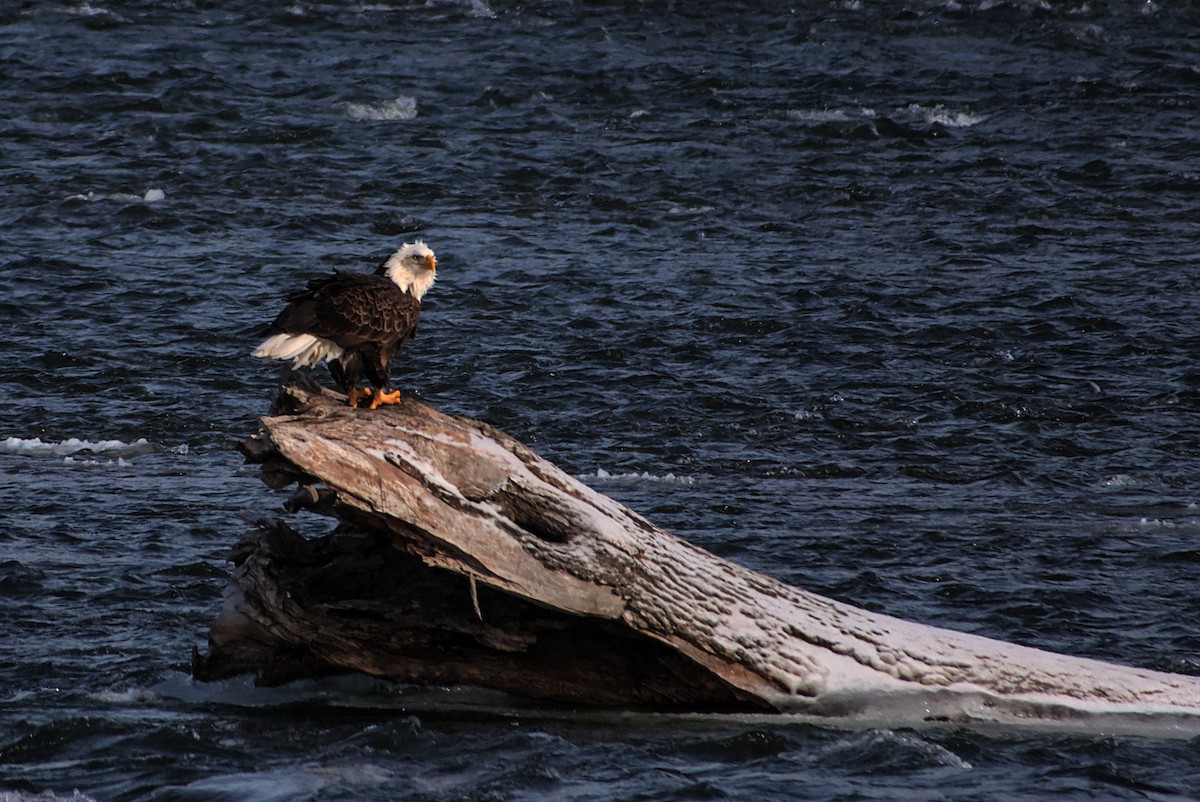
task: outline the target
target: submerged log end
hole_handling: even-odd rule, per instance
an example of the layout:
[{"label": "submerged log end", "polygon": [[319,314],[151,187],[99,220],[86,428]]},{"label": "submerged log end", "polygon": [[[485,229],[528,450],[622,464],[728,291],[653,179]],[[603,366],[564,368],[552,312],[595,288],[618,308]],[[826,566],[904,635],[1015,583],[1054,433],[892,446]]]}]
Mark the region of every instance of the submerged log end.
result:
[{"label": "submerged log end", "polygon": [[611,622],[566,615],[479,584],[453,572],[427,566],[419,559],[393,548],[388,537],[344,527],[320,539],[308,540],[278,521],[251,533],[237,548],[239,564],[223,609],[211,629],[207,653],[194,655],[193,675],[207,682],[252,672],[260,685],[275,685],[297,679],[360,671],[388,680],[429,685],[479,685],[531,698],[592,706],[727,711],[763,710],[766,706],[728,686],[663,644],[630,635]]}]

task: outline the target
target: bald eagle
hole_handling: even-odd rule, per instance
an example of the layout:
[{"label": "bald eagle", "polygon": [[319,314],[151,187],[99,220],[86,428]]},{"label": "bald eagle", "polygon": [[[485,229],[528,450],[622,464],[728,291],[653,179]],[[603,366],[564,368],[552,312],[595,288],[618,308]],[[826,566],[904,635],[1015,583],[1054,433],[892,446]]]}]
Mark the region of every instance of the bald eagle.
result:
[{"label": "bald eagle", "polygon": [[[435,280],[436,262],[434,252],[419,240],[404,244],[372,274],[339,272],[310,280],[307,289],[288,297],[288,304],[269,327],[270,335],[252,354],[263,359],[291,360],[293,368],[312,368],[324,359],[336,384],[346,393],[350,406],[357,406],[358,400],[369,398],[370,409],[399,401],[401,391],[391,389],[390,362],[402,344],[416,334],[421,299]],[[357,384],[365,376],[373,387],[358,389]]]}]

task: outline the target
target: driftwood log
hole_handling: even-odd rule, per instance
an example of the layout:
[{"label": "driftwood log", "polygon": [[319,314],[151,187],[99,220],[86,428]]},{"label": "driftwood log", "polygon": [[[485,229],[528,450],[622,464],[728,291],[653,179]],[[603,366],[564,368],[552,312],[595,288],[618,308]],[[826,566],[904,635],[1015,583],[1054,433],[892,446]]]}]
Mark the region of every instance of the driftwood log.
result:
[{"label": "driftwood log", "polygon": [[194,676],[206,681],[252,672],[264,685],[348,671],[419,684],[482,686],[540,699],[578,704],[697,711],[782,711],[818,716],[993,722],[1169,717],[1189,729],[1200,729],[1200,679],[1072,657],[896,619],[808,593],[714,556],[667,533],[545,461],[521,443],[481,422],[449,416],[411,400],[374,411],[350,409],[339,395],[286,386],[260,434],[242,444],[249,459],[261,463],[265,482],[278,489],[299,484],[288,505],[334,516],[342,522],[331,534],[308,540],[282,523],[264,523],[233,550],[236,568],[221,612],[211,628],[208,653],[194,659]]}]

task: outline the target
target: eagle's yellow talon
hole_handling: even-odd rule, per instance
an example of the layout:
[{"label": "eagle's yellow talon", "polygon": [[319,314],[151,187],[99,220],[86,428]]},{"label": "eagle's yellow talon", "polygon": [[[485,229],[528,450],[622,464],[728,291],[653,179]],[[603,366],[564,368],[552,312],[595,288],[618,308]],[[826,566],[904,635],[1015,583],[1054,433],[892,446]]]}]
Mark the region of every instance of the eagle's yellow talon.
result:
[{"label": "eagle's yellow talon", "polygon": [[361,390],[352,384],[347,391],[347,398],[349,407],[356,407],[359,400],[363,398],[369,398],[372,394],[370,388],[365,388]]},{"label": "eagle's yellow talon", "polygon": [[394,390],[390,393],[380,392],[373,395],[369,408],[374,409],[383,404],[394,404],[399,402],[401,395],[400,390]]}]

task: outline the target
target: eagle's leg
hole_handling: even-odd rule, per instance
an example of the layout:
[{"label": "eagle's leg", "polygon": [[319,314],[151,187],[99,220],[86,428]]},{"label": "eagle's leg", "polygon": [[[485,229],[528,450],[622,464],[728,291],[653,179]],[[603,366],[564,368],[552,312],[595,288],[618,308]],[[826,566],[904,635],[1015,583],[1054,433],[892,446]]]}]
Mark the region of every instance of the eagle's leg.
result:
[{"label": "eagle's leg", "polygon": [[394,404],[399,402],[401,395],[400,390],[393,390],[386,392],[381,390],[371,395],[371,402],[369,408],[374,409],[383,404]]},{"label": "eagle's leg", "polygon": [[371,397],[372,393],[369,387],[361,390],[356,385],[349,385],[347,392],[348,405],[351,407],[356,407],[359,399]]}]

